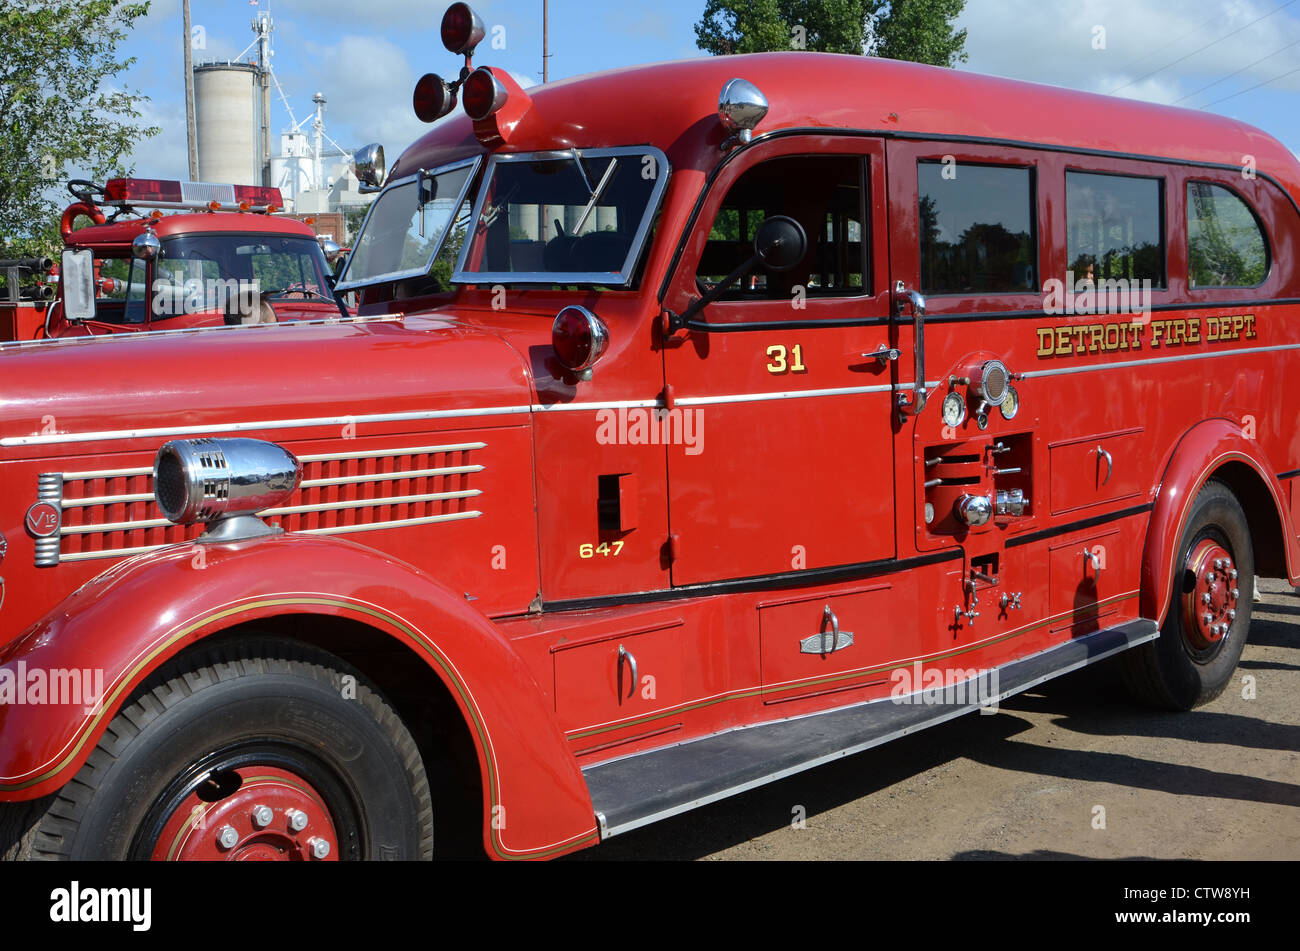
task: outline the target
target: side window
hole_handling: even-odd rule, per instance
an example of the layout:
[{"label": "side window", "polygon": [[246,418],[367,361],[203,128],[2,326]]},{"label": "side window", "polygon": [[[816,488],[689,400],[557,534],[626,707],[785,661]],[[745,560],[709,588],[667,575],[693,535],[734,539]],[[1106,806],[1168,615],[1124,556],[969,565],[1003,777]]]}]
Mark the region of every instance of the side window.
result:
[{"label": "side window", "polygon": [[1032,172],[1028,168],[919,161],[918,166],[918,200],[921,290],[926,293],[974,294],[1031,292],[1036,290],[1036,237]]},{"label": "side window", "polygon": [[1144,178],[1070,171],[1066,173],[1067,264],[1076,281],[1125,279],[1131,281],[1150,280],[1152,287],[1165,287],[1165,253],[1163,220],[1163,179]]},{"label": "side window", "polygon": [[1267,274],[1269,260],[1267,242],[1259,221],[1245,201],[1226,187],[1204,182],[1187,182],[1187,209],[1189,268],[1189,287],[1194,288],[1225,287],[1253,287],[1262,284]]},{"label": "side window", "polygon": [[870,286],[865,220],[865,159],[853,156],[798,156],[768,160],[746,171],[731,187],[720,206],[697,269],[697,279],[705,288],[717,283],[752,255],[752,242],[758,226],[767,216],[786,215],[800,222],[808,237],[808,250],[804,260],[789,271],[770,274],[760,270],[744,278],[723,296],[724,300],[789,300],[801,286],[808,297],[846,297],[867,295]]}]

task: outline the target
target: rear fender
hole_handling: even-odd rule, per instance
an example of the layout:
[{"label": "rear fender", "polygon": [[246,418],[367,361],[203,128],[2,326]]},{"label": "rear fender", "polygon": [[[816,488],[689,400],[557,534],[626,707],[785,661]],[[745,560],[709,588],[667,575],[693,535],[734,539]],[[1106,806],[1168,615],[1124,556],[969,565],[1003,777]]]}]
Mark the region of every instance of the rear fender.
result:
[{"label": "rear fender", "polygon": [[238,624],[286,614],[332,615],[358,620],[406,644],[441,678],[458,705],[477,749],[484,797],[484,839],[489,855],[498,858],[549,857],[593,843],[598,836],[586,785],[545,696],[530,671],[494,625],[446,587],[411,566],[348,540],[293,534],[229,545],[180,545],[124,561],[81,588],[0,653],[0,683],[26,684],[31,671],[102,670],[100,699],[81,697],[74,703],[0,702],[0,802],[33,799],[58,789],[78,771],[127,697],[150,673],[186,647]]},{"label": "rear fender", "polygon": [[1141,606],[1142,616],[1164,622],[1175,580],[1178,546],[1194,501],[1202,486],[1219,470],[1233,462],[1248,466],[1268,492],[1272,506],[1281,526],[1288,576],[1295,584],[1297,557],[1295,533],[1290,521],[1286,494],[1256,440],[1246,437],[1237,423],[1224,419],[1210,419],[1196,425],[1179,441],[1164,472],[1151,515],[1143,560]]}]

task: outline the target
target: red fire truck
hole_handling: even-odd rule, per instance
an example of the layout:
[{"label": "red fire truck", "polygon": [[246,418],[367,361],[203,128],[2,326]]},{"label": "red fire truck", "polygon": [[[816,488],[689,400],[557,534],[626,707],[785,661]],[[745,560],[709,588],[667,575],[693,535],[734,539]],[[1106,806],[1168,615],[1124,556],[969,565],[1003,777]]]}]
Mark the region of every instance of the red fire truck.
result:
[{"label": "red fire truck", "polygon": [[[468,826],[495,859],[552,857],[980,708],[1061,674],[1114,656],[1138,695],[1162,707],[1189,710],[1226,688],[1248,633],[1256,575],[1299,581],[1297,402],[1285,385],[1300,352],[1300,164],[1273,137],[1226,118],[898,62],[811,53],[760,54],[633,68],[523,90],[502,70],[468,61],[483,25],[460,3],[443,18],[443,42],[467,64],[454,82],[426,75],[413,100],[425,120],[449,114],[385,171],[377,150],[360,168],[379,194],[336,286],[360,295],[352,320],[205,329],[202,341],[146,333],[5,347],[0,426],[4,596],[0,614],[0,820],[12,853],[47,858],[414,858]],[[447,805],[469,787],[474,808]]]},{"label": "red fire truck", "polygon": [[[144,179],[111,179],[102,186],[76,179],[67,186],[76,200],[64,210],[60,230],[68,252],[64,257],[76,275],[84,275],[94,292],[74,314],[69,311],[64,292],[42,308],[40,318],[18,323],[13,339],[103,335],[273,321],[323,319],[348,315],[332,294],[330,264],[342,254],[336,242],[320,243],[308,224],[273,213],[284,205],[278,188]],[[91,219],[91,225],[73,230],[82,217]]]}]

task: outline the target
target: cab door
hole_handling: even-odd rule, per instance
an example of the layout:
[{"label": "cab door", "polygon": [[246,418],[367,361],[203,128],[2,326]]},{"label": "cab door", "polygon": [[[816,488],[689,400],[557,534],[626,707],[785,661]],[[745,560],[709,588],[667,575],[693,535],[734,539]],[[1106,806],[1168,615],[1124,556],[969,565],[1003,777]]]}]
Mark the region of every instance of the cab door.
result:
[{"label": "cab door", "polygon": [[[895,553],[893,465],[896,388],[901,370],[891,333],[884,150],[876,139],[826,135],[789,137],[754,145],[726,161],[704,201],[663,304],[676,315],[751,255],[754,232],[765,217],[785,214],[800,222],[808,238],[806,255],[791,269],[777,274],[757,268],[665,340],[664,360],[669,408],[663,421],[670,491],[671,577],[675,586],[803,572],[891,559]],[[816,604],[812,626],[820,622],[822,606]]]}]

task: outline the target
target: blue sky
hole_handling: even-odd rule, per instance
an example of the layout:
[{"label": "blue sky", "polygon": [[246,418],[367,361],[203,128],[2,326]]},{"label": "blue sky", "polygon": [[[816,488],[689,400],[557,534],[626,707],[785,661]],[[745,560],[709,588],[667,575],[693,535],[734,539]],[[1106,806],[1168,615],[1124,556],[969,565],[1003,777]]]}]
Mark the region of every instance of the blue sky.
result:
[{"label": "blue sky", "polygon": [[[1300,0],[1122,0],[969,0],[959,24],[968,30],[966,70],[1140,98],[1195,107],[1235,117],[1271,132],[1300,155]],[[410,96],[415,80],[426,70],[452,74],[459,64],[442,47],[437,32],[444,5],[421,0],[238,0],[191,0],[193,23],[202,29],[207,49],[195,51],[196,62],[234,58],[254,39],[249,25],[256,10],[269,8],[275,20],[275,71],[298,119],[310,113],[315,91],[327,96],[326,132],[346,149],[381,140],[392,159],[425,128],[411,114]],[[660,0],[649,4],[601,5],[570,0],[552,0],[550,7],[551,78],[555,79],[624,65],[696,57],[693,28],[705,0]],[[137,175],[186,178],[180,0],[153,0],[150,15],[139,23],[121,50],[138,59],[121,84],[147,92],[146,117],[164,131],[136,151]],[[489,28],[503,26],[504,50],[481,47],[476,62],[504,66],[519,76],[541,81],[541,0],[490,0],[474,4]],[[289,119],[277,96],[273,96],[273,143]]]}]

